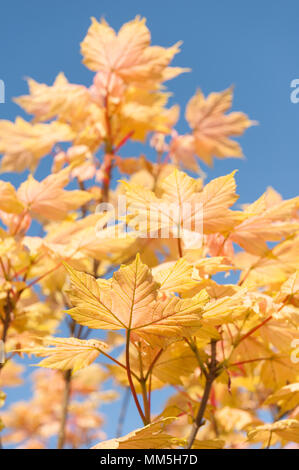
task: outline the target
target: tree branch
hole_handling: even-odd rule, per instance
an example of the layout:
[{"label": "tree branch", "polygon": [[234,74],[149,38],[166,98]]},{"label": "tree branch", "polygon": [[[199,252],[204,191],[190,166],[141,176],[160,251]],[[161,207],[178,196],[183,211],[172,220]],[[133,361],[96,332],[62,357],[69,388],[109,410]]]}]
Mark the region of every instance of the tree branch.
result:
[{"label": "tree branch", "polygon": [[64,375],[65,383],[64,393],[62,405],[62,416],[61,420],[57,446],[58,449],[63,449],[65,442],[66,434],[65,436],[66,424],[68,415],[68,411],[71,391],[71,376],[72,370],[67,370]]},{"label": "tree branch", "polygon": [[211,340],[211,360],[209,366],[209,371],[207,376],[205,385],[204,392],[201,402],[190,436],[189,436],[187,448],[191,449],[199,429],[203,423],[202,421],[204,414],[209,398],[213,382],[216,377],[217,373],[216,348],[216,340]]}]

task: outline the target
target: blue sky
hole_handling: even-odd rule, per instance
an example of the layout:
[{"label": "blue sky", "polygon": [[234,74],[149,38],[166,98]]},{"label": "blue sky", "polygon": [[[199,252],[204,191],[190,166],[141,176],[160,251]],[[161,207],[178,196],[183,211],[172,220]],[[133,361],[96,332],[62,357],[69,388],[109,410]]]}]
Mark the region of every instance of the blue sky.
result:
[{"label": "blue sky", "polygon": [[[286,198],[298,195],[299,119],[299,105],[290,101],[290,82],[299,77],[299,36],[298,32],[299,2],[295,0],[264,2],[253,0],[246,2],[235,0],[218,1],[189,0],[181,1],[157,0],[145,1],[129,0],[123,1],[111,0],[59,1],[43,2],[36,0],[21,1],[12,0],[1,3],[0,31],[1,57],[0,79],[4,80],[6,91],[6,104],[0,104],[0,119],[14,119],[21,111],[11,98],[27,92],[27,86],[24,78],[29,76],[41,82],[52,83],[58,72],[63,71],[71,82],[89,85],[92,79],[92,73],[82,65],[79,46],[89,26],[91,16],[99,17],[104,16],[113,27],[118,28],[137,14],[145,16],[152,35],[153,44],[168,46],[183,39],[182,52],[175,58],[175,65],[192,67],[192,73],[184,74],[167,84],[174,97],[172,101],[180,104],[183,110],[188,100],[199,86],[205,94],[214,91],[220,91],[234,83],[235,87],[234,110],[241,110],[260,123],[247,131],[241,141],[246,160],[216,160],[213,170],[204,167],[209,179],[238,169],[237,180],[241,203],[254,201],[270,184]],[[114,437],[115,421],[119,407],[114,407],[106,427],[109,437]],[[127,431],[140,425],[132,407],[126,427]],[[16,177],[5,173],[2,178],[18,183],[25,175]],[[182,117],[177,128],[183,133],[188,129]],[[18,391],[17,396],[28,396],[30,388],[26,387]],[[42,165],[37,176],[45,176],[46,166]],[[126,153],[131,155],[134,148],[129,147]]]}]

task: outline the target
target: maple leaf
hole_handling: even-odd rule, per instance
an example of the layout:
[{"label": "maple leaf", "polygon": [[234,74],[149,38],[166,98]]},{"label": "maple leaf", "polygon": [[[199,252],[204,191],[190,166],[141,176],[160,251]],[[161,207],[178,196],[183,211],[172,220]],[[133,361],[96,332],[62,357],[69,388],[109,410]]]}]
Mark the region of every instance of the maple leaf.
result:
[{"label": "maple leaf", "polygon": [[172,131],[172,139],[169,146],[169,154],[173,162],[178,166],[180,165],[187,169],[195,172],[199,174],[203,174],[199,167],[195,154],[196,155],[195,141],[193,135],[188,134],[184,135],[176,135],[176,131]]},{"label": "maple leaf", "polygon": [[272,357],[264,361],[261,370],[261,380],[266,388],[270,388],[268,389],[276,390],[289,383],[295,381],[298,375],[298,371],[294,364],[291,360],[289,355],[284,355],[279,353],[275,356],[272,352]]},{"label": "maple leaf", "polygon": [[168,234],[164,237],[181,237],[190,247],[190,234],[199,234],[198,242],[202,242],[201,233],[225,232],[230,230],[244,218],[243,213],[229,210],[238,197],[235,192],[234,172],[229,175],[214,179],[201,190],[201,180],[197,180],[175,169],[171,174],[162,180],[157,187],[157,193],[162,196],[158,198],[155,193],[139,185],[123,182],[128,202],[128,212],[132,214],[127,221],[131,227],[137,228],[139,232],[147,234]]},{"label": "maple leaf", "polygon": [[181,258],[177,262],[173,262],[163,263],[157,267],[153,268],[152,272],[155,280],[160,284],[159,290],[170,293],[172,292],[183,293],[189,290],[198,285],[198,281],[193,278],[194,269],[192,265],[188,263],[185,259]]},{"label": "maple leaf", "polygon": [[199,89],[196,94],[189,102],[186,109],[186,118],[193,132],[195,152],[206,164],[211,165],[213,161],[213,155],[219,158],[234,157],[242,157],[242,150],[238,143],[230,139],[230,136],[239,136],[249,127],[254,123],[248,119],[246,115],[240,112],[233,112],[229,114],[223,114],[231,108],[232,100],[232,90],[231,88],[219,93],[211,93],[206,99]]},{"label": "maple leaf", "polygon": [[174,338],[179,335],[184,327],[199,327],[204,304],[209,300],[204,290],[192,298],[182,300],[175,296],[164,299],[159,298],[159,284],[154,281],[149,268],[140,262],[140,258],[137,254],[135,261],[131,265],[121,267],[114,275],[110,283],[101,283],[91,276],[74,270],[70,266],[66,266],[71,278],[72,288],[69,294],[70,300],[75,307],[67,312],[79,323],[93,328],[114,329],[127,329],[145,337],[150,341],[157,341],[154,336],[170,337]]},{"label": "maple leaf", "polygon": [[63,220],[69,211],[77,209],[91,199],[92,195],[84,191],[77,190],[71,191],[67,191],[62,188],[69,182],[69,169],[67,168],[53,175],[50,175],[40,182],[34,179],[32,175],[29,175],[28,179],[20,186],[17,193],[20,200],[32,215],[53,220]]},{"label": "maple leaf", "polygon": [[299,271],[296,271],[284,282],[280,288],[280,290],[276,296],[275,299],[276,302],[280,302],[285,303],[287,302],[294,305],[294,306],[299,307]]},{"label": "maple leaf", "polygon": [[0,181],[0,210],[10,213],[13,213],[18,214],[22,212],[24,208],[23,204],[19,201],[14,187],[8,182]]},{"label": "maple leaf", "polygon": [[37,366],[56,369],[67,370],[72,369],[74,372],[91,364],[103,350],[108,350],[108,345],[101,341],[91,339],[85,340],[74,338],[56,338],[52,337],[43,340],[44,344],[51,347],[44,347],[46,346],[28,348],[23,351],[35,355],[38,357],[46,357]]},{"label": "maple leaf", "polygon": [[297,270],[299,258],[299,237],[295,236],[292,240],[284,240],[276,245],[274,248],[268,250],[267,254],[263,256],[259,256],[244,252],[239,253],[234,257],[234,265],[240,269],[244,270],[241,276],[241,282],[244,287],[257,288],[255,287],[276,284],[282,284]]},{"label": "maple leaf", "polygon": [[245,212],[249,216],[240,224],[234,227],[230,235],[229,239],[237,243],[248,252],[260,256],[266,255],[269,251],[266,241],[278,241],[287,236],[291,231],[295,231],[299,229],[298,220],[294,219],[294,212],[299,206],[299,197],[280,202],[267,208],[267,192],[264,195],[252,204],[246,207]]},{"label": "maple leaf", "polygon": [[155,377],[165,384],[170,384],[175,385],[184,383],[182,378],[190,375],[197,367],[197,359],[185,342],[177,342],[170,345],[158,358],[153,369],[153,377]]},{"label": "maple leaf", "polygon": [[62,72],[56,78],[52,86],[41,83],[39,83],[32,79],[28,79],[28,84],[30,95],[23,95],[13,100],[18,104],[29,114],[33,114],[36,120],[42,121],[46,121],[57,116],[63,119],[65,118],[69,118],[74,114],[78,114],[78,108],[85,107],[90,103],[90,95],[87,88],[82,85],[70,84]]},{"label": "maple leaf", "polygon": [[242,289],[233,295],[229,296],[224,296],[216,300],[212,300],[206,305],[205,310],[203,314],[203,319],[211,325],[214,325],[231,322],[233,320],[242,316],[245,312],[249,310],[248,305],[243,301],[245,291],[246,290]]},{"label": "maple leaf", "polygon": [[[69,129],[70,138],[59,140],[73,140],[74,146],[86,146],[88,150],[93,151],[98,150],[106,133],[105,110],[95,102],[90,90],[84,86],[69,83],[64,74],[60,73],[52,86],[38,83],[30,78],[28,82],[30,94],[17,98],[15,101],[29,113],[35,116],[34,121],[44,121],[55,117],[60,121],[50,123],[54,127],[56,124]],[[69,148],[66,155],[67,159],[71,160],[71,152]],[[57,162],[63,152],[59,152],[55,158],[55,164]],[[38,129],[36,123],[34,129]]]},{"label": "maple leaf", "polygon": [[18,117],[14,123],[4,120],[0,121],[0,152],[4,154],[1,163],[1,172],[16,171],[20,172],[28,168],[33,171],[38,164],[40,159],[51,151],[52,147],[57,143],[71,140],[73,136],[71,129],[67,124],[55,122],[39,124],[29,123]]},{"label": "maple leaf", "polygon": [[271,438],[273,433],[279,440],[290,441],[299,443],[299,421],[292,419],[285,419],[277,422],[266,424],[259,426],[253,429],[248,432],[248,438],[253,441],[257,442],[262,441],[264,445],[271,443]]},{"label": "maple leaf", "polygon": [[288,411],[298,406],[299,400],[299,382],[293,383],[285,386],[280,389],[273,394],[268,397],[265,401],[265,405],[272,405],[270,404],[276,405],[280,407],[280,415],[282,415]]},{"label": "maple leaf", "polygon": [[[178,111],[176,106],[168,109],[165,108],[169,97],[169,93],[155,92],[137,88],[131,88],[125,93],[123,102],[115,121],[115,132],[118,138],[131,134],[134,140],[144,141],[148,132],[162,132],[166,134],[170,133],[172,121],[172,114]],[[120,135],[119,129],[123,130]],[[112,125],[112,132],[114,130]]]},{"label": "maple leaf", "polygon": [[148,86],[153,87],[155,83],[170,79],[186,70],[177,67],[172,69],[168,66],[175,54],[179,53],[179,43],[168,49],[156,46],[150,46],[151,37],[150,32],[145,24],[145,20],[137,16],[135,19],[123,25],[118,34],[102,19],[100,23],[94,18],[92,18],[92,23],[85,38],[81,44],[81,50],[83,57],[83,63],[92,70],[98,72],[114,73],[120,77],[126,82],[144,87]]},{"label": "maple leaf", "polygon": [[165,431],[166,426],[174,420],[174,418],[165,418],[163,419],[136,430],[123,437],[102,442],[91,448],[94,449],[155,449],[174,448],[179,446],[183,441],[170,435]]},{"label": "maple leaf", "polygon": [[220,439],[215,439],[211,440],[195,440],[192,446],[192,449],[222,449],[225,445],[225,441]]}]

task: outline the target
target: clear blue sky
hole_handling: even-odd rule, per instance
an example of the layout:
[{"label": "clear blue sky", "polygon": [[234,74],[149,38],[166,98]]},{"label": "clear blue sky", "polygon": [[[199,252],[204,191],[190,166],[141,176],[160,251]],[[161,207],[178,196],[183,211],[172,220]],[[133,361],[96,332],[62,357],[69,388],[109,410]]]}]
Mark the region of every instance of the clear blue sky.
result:
[{"label": "clear blue sky", "polygon": [[[89,26],[91,16],[104,17],[116,29],[139,13],[146,17],[154,44],[168,46],[183,39],[182,51],[175,60],[175,64],[192,68],[192,73],[183,75],[170,82],[168,86],[183,109],[187,101],[199,86],[205,93],[222,90],[231,84],[235,85],[234,109],[244,111],[253,119],[259,121],[259,126],[249,129],[241,140],[246,159],[217,161],[212,171],[204,167],[210,179],[238,168],[237,182],[241,203],[254,201],[270,184],[286,198],[296,196],[298,192],[299,120],[299,105],[290,102],[291,81],[299,77],[299,0],[280,1],[276,0],[269,1],[253,0],[249,2],[235,0],[217,1],[190,0],[180,1],[175,0],[127,1],[111,0],[58,1],[43,2],[36,0],[21,1],[11,0],[1,3],[0,32],[1,58],[0,79],[4,80],[6,87],[6,104],[0,104],[0,118],[13,119],[20,111],[17,105],[11,102],[12,97],[26,93],[27,87],[24,78],[30,76],[38,81],[50,84],[59,72],[64,71],[70,82],[90,84],[93,75],[81,63],[79,45]],[[110,438],[114,435],[114,422],[119,408],[115,407],[106,428]],[[133,412],[127,421],[127,431],[140,425]],[[6,173],[3,178],[17,182],[22,180]],[[177,129],[186,132],[186,125],[182,118]],[[22,388],[21,393],[28,396],[28,388]]]}]

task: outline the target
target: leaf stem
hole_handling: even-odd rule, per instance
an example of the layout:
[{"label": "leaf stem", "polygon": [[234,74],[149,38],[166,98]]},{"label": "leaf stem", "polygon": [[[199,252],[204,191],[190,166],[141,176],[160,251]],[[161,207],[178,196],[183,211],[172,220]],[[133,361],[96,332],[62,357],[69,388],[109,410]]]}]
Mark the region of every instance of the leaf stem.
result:
[{"label": "leaf stem", "polygon": [[151,421],[149,404],[147,390],[146,383],[145,379],[142,379],[140,383],[141,387],[143,400],[145,415],[145,419],[146,423],[144,424],[150,424]]},{"label": "leaf stem", "polygon": [[57,448],[59,449],[63,449],[65,443],[66,433],[66,426],[68,414],[69,404],[71,392],[71,377],[72,371],[71,369],[66,371],[64,375],[65,385],[62,406],[62,416],[60,424],[60,428],[58,438]]},{"label": "leaf stem", "polygon": [[130,354],[129,350],[130,344],[130,330],[127,330],[126,335],[126,363],[127,375],[130,387],[137,409],[142,420],[144,425],[146,425],[146,419],[139,402],[136,392],[134,384],[132,379],[132,375],[130,367]]},{"label": "leaf stem", "polygon": [[154,366],[161,355],[163,351],[163,348],[161,348],[151,363],[147,372],[145,376],[145,380],[146,382],[148,378],[152,372],[152,371],[154,367]]},{"label": "leaf stem", "polygon": [[250,336],[256,331],[260,328],[266,323],[270,320],[272,319],[272,315],[268,317],[259,324],[250,330],[235,343],[235,347],[237,346],[244,340]]},{"label": "leaf stem", "polygon": [[178,249],[179,257],[182,258],[183,256],[183,254],[181,242],[181,238],[178,237],[177,240],[178,245]]}]

